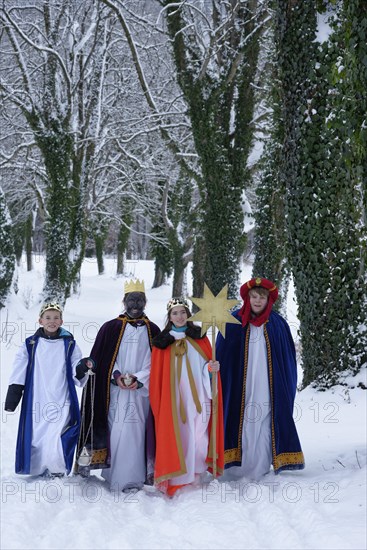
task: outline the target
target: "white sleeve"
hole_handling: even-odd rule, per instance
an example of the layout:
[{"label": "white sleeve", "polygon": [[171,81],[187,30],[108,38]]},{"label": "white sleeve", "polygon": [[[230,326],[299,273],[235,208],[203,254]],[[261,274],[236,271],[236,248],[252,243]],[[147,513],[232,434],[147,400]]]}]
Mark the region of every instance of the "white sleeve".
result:
[{"label": "white sleeve", "polygon": [[18,384],[25,385],[26,376],[29,357],[25,342],[19,348],[16,354],[13,364],[13,368],[12,373],[9,380],[9,385],[14,384]]},{"label": "white sleeve", "polygon": [[80,360],[81,360],[82,356],[81,350],[77,344],[75,344],[75,346],[71,359],[72,369],[74,381],[75,386],[83,387],[86,383],[88,379],[88,372],[82,379],[78,380],[76,377],[76,367]]},{"label": "white sleeve", "polygon": [[149,346],[144,355],[141,359],[141,369],[133,374],[137,377],[137,378],[144,386],[138,390],[140,395],[147,397],[149,396],[149,384],[151,364],[151,351]]}]

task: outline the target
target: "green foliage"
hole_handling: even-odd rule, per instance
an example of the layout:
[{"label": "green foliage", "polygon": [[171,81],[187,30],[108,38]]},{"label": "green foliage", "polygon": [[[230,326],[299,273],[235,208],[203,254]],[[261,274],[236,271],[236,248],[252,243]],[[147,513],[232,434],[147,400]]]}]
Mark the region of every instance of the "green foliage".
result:
[{"label": "green foliage", "polygon": [[173,225],[167,232],[167,237],[172,251],[173,269],[173,281],[172,296],[179,296],[185,293],[184,283],[184,271],[187,265],[188,261],[192,256],[192,250],[197,226],[196,211],[191,208],[193,201],[193,189],[191,180],[182,169],[174,189],[171,193],[168,208],[169,217]]},{"label": "green foliage", "polygon": [[289,278],[286,220],[285,216],[286,194],[286,188],[285,183],[280,174],[280,168],[282,157],[282,146],[284,139],[284,128],[281,109],[280,86],[276,62],[276,54],[273,47],[272,33],[264,40],[264,49],[268,52],[264,72],[261,78],[268,88],[265,107],[271,112],[271,118],[267,125],[268,134],[264,140],[264,150],[258,166],[256,193],[256,202],[254,215],[255,223],[253,276],[259,275],[275,282],[279,289],[279,297],[275,305],[276,309],[282,311],[286,300]]},{"label": "green foliage", "polygon": [[[168,30],[173,42],[175,60],[179,82],[188,105],[195,146],[199,159],[202,177],[199,182],[202,210],[198,219],[200,238],[205,242],[196,247],[194,262],[199,261],[199,265],[194,267],[194,287],[199,291],[205,281],[215,295],[228,283],[230,296],[237,296],[240,261],[245,247],[246,237],[243,232],[243,214],[241,206],[243,191],[249,181],[247,162],[253,136],[252,122],[254,103],[252,83],[256,69],[258,56],[258,33],[254,30],[257,18],[249,16],[249,5],[241,5],[236,13],[236,20],[229,28],[225,43],[217,42],[218,55],[213,54],[205,72],[201,70],[205,64],[200,51],[200,38],[195,42],[194,31],[190,34],[185,3],[178,8],[176,3],[171,0],[165,0]],[[213,14],[219,19],[218,3],[213,4]],[[226,3],[223,7],[223,13],[230,9]],[[198,248],[206,255],[197,254]]]},{"label": "green foliage", "polygon": [[281,155],[280,145],[273,135],[266,144],[261,164],[260,181],[255,192],[257,197],[255,216],[256,229],[254,241],[254,250],[255,258],[253,266],[253,276],[261,276],[273,281],[278,286],[280,293],[276,304],[276,308],[280,310],[286,298],[289,274],[287,268],[287,238],[285,212],[285,186],[279,178],[278,172]]},{"label": "green foliage", "polygon": [[[171,248],[163,244],[159,241],[151,240],[150,245],[150,250],[155,262],[155,279],[153,283],[153,288],[161,286],[172,273],[173,267],[173,256]],[[153,226],[152,231],[157,237],[161,237],[162,239],[166,236],[166,232],[163,226],[163,221],[161,224]]]},{"label": "green foliage", "polygon": [[6,298],[10,289],[13,277],[15,266],[14,246],[12,232],[12,224],[8,208],[6,204],[5,196],[0,186],[0,308],[4,307],[5,305]]},{"label": "green foliage", "polygon": [[95,245],[95,250],[97,262],[98,272],[99,276],[104,273],[104,253],[105,243],[108,233],[110,223],[110,219],[105,216],[106,215],[95,214],[92,219],[90,223],[90,227],[93,237]]},{"label": "green foliage", "polygon": [[316,8],[319,13],[326,13],[328,9],[335,7],[335,6],[339,0],[316,0]]},{"label": "green foliage", "polygon": [[[205,262],[207,255],[205,247],[206,243],[204,239],[201,235],[198,235],[195,240],[193,255],[193,266],[192,270],[193,280],[193,296],[198,297],[203,296],[205,277]],[[194,303],[193,310],[194,312],[199,311],[197,307]]]},{"label": "green foliage", "polygon": [[13,225],[13,237],[14,251],[17,263],[20,263],[23,251],[25,238],[25,222],[21,222]]},{"label": "green foliage", "polygon": [[367,54],[364,23],[355,16],[367,7],[358,0],[346,1],[340,13],[330,42],[319,48],[313,40],[312,9],[309,3],[302,3],[289,10],[288,2],[278,1],[278,49],[284,102],[285,140],[282,167],[283,176],[287,191],[286,215],[289,240],[289,259],[295,283],[298,304],[303,353],[304,385],[314,383],[321,389],[339,382],[342,372],[357,373],[367,361],[366,306],[366,222],[365,211],[366,169],[364,141],[365,137],[366,105],[357,94],[366,89],[367,82],[363,59]]},{"label": "green foliage", "polygon": [[[152,218],[155,222],[152,228],[152,233],[160,240],[150,240],[150,251],[155,263],[155,277],[153,283],[153,289],[161,286],[172,273],[174,263],[172,247],[168,245],[167,238],[167,230],[161,210],[157,210]],[[165,181],[160,180],[157,182],[158,188],[159,203],[162,204]]]},{"label": "green foliage", "polygon": [[[41,119],[35,116],[31,122],[38,145],[42,154],[48,178],[46,205],[48,215],[45,222],[46,262],[46,278],[44,290],[44,300],[57,300],[63,303],[70,294],[72,285],[76,280],[79,273],[85,246],[84,214],[81,208],[80,199],[80,186],[78,170],[75,164],[72,172],[70,161],[73,157],[73,136],[54,122],[54,130],[46,132],[41,129],[42,123]],[[81,162],[79,167],[81,171]]]}]

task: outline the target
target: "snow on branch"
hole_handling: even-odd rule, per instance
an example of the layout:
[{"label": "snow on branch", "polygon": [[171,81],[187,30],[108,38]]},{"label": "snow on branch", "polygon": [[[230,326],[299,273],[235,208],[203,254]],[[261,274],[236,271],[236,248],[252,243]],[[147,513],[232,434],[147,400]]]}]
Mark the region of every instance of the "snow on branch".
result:
[{"label": "snow on branch", "polygon": [[52,55],[58,62],[61,68],[65,81],[67,88],[67,92],[70,100],[71,94],[71,84],[70,77],[68,73],[67,69],[63,60],[57,51],[52,48],[43,45],[39,45],[26,35],[18,25],[10,16],[5,10],[4,12],[6,19],[9,23],[23,39],[27,43],[36,50],[45,53]]}]

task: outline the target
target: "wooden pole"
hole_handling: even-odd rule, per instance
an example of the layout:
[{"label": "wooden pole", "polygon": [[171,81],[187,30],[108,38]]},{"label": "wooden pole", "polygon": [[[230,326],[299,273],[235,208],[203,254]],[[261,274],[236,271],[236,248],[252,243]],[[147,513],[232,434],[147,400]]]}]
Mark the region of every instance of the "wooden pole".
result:
[{"label": "wooden pole", "polygon": [[[215,480],[217,471],[217,465],[216,438],[217,416],[218,411],[217,402],[217,372],[212,372],[212,435],[212,446],[213,468],[213,476]],[[216,362],[215,336],[215,323],[213,319],[212,326],[212,360]]]}]

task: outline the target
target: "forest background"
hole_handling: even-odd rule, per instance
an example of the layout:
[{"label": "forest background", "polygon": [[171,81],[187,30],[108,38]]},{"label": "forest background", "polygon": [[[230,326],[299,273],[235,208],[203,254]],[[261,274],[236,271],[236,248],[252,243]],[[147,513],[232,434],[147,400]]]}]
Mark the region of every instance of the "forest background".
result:
[{"label": "forest background", "polygon": [[0,9],[0,131],[0,276],[0,305],[4,312],[10,290],[17,290],[17,267],[24,253],[30,271],[35,252],[46,256],[42,299],[65,301],[77,291],[83,258],[96,255],[100,275],[104,271],[104,257],[115,255],[118,274],[123,274],[125,259],[154,259],[155,271],[153,287],[159,287],[173,274],[172,295],[185,293],[185,272],[192,264],[193,294],[201,297],[205,281],[215,294],[228,282],[230,297],[238,297],[240,267],[247,256],[253,261],[253,273],[274,280],[281,290],[280,310],[285,302],[291,276],[297,298],[304,386],[311,383],[320,389],[349,381],[367,365],[367,242],[366,223],[367,195],[367,3],[363,0],[40,0],[3,0]]}]

